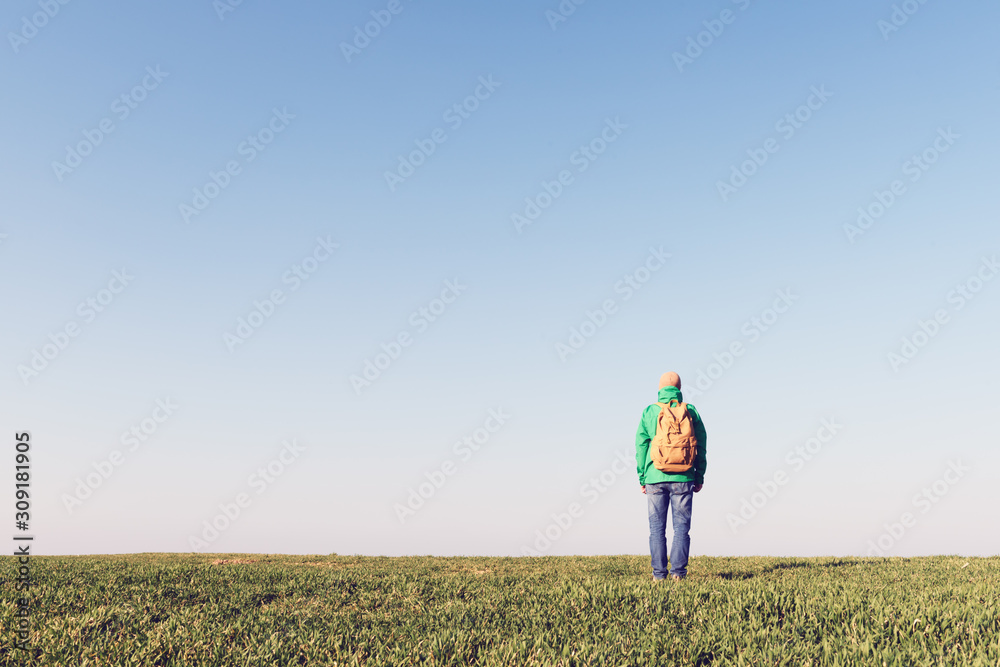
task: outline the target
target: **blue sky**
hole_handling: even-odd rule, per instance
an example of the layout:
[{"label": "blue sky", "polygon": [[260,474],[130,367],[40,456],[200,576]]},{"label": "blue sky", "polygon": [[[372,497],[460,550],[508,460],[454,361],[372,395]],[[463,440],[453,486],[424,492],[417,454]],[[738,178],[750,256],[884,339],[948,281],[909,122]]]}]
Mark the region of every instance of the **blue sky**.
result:
[{"label": "blue sky", "polygon": [[[997,546],[979,517],[998,500],[995,417],[1000,243],[995,195],[1000,57],[993,30],[1000,13],[995,3],[807,3],[792,7],[759,2],[608,3],[310,2],[52,3],[17,0],[4,6],[2,68],[0,295],[6,316],[0,335],[0,413],[6,433],[32,432],[32,528],[39,554],[169,551],[483,555],[647,553],[646,519],[631,456],[637,424],[662,372],[675,370],[707,423],[709,472],[694,509],[692,553],[718,555],[996,554]],[[859,208],[875,215],[859,228]]]}]

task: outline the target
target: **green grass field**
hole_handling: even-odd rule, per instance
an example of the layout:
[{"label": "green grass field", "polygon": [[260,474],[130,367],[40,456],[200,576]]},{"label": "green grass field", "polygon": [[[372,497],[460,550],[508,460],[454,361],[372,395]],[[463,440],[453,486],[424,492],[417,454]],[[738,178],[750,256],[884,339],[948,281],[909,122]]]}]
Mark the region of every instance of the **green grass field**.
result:
[{"label": "green grass field", "polygon": [[707,665],[1000,665],[1000,558],[838,559],[694,558],[687,581],[652,583],[647,557],[464,558],[141,554],[93,557],[34,557],[29,653],[15,648],[15,559],[3,558],[2,613],[5,632],[0,658],[2,665]]}]

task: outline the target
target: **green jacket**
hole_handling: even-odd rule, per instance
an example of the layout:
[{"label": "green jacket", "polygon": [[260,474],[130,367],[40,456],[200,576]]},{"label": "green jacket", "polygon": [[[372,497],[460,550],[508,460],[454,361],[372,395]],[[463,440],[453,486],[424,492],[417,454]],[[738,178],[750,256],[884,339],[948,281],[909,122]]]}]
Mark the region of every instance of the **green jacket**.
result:
[{"label": "green jacket", "polygon": [[[693,419],[698,446],[694,467],[689,471],[681,473],[666,473],[655,468],[651,458],[649,445],[656,431],[660,408],[654,404],[645,408],[636,435],[636,459],[640,485],[664,482],[692,482],[703,485],[707,464],[706,452],[707,436],[701,417],[693,405],[688,404],[688,409]],[[665,403],[672,399],[683,402],[681,391],[675,387],[667,386],[658,391],[658,402]]]}]

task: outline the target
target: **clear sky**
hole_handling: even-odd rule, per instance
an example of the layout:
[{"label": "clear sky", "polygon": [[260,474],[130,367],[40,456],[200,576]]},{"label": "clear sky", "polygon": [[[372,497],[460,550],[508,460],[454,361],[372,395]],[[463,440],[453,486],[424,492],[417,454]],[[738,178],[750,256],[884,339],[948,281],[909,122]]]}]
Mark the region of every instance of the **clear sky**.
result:
[{"label": "clear sky", "polygon": [[709,471],[693,512],[692,553],[714,555],[996,554],[998,361],[998,174],[1000,67],[995,1],[768,3],[757,0],[658,3],[380,0],[344,3],[211,0],[158,3],[13,0],[2,8],[0,163],[0,421],[9,443],[3,469],[13,471],[15,433],[31,432],[31,520],[37,554],[173,551],[475,555],[648,553],[646,516],[634,466],[634,431],[663,371],[676,370],[707,424]]}]

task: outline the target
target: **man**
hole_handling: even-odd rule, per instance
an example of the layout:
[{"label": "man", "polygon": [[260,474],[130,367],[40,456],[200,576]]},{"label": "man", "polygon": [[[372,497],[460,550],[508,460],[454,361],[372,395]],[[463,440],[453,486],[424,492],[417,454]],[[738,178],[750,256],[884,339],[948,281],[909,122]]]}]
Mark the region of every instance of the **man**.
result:
[{"label": "man", "polygon": [[[650,533],[649,540],[654,581],[663,581],[668,575],[667,545],[665,537],[668,507],[671,511],[674,533],[669,560],[671,578],[676,582],[686,578],[690,541],[689,534],[692,505],[692,494],[702,490],[707,466],[706,451],[706,432],[700,416],[693,405],[687,404],[687,410],[692,422],[697,448],[692,467],[684,472],[663,472],[654,465],[650,444],[656,434],[661,408],[657,405],[650,405],[644,410],[636,436],[636,459],[641,491],[647,495]],[[681,381],[677,373],[669,372],[661,375],[657,402],[667,404],[672,400],[682,402]]]}]

